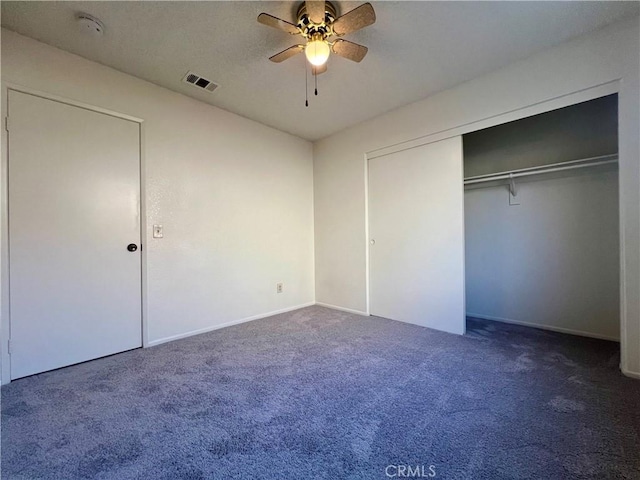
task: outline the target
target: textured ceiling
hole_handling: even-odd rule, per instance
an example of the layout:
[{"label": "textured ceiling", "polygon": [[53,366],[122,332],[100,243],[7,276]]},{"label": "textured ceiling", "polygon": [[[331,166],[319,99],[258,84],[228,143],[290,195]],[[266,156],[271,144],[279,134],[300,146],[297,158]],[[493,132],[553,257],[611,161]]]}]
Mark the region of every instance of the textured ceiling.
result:
[{"label": "textured ceiling", "polygon": [[[377,14],[377,23],[344,38],[369,46],[368,56],[359,64],[337,57],[330,58],[327,73],[319,77],[319,96],[314,96],[310,78],[310,107],[304,107],[305,83],[304,54],[280,64],[268,62],[269,56],[296,43],[296,38],[257,23],[256,16],[263,11],[292,21],[298,2],[184,2],[126,1],[72,2],[2,1],[2,25],[17,32],[200,100],[310,140],[316,140],[389,110],[418,100],[531,55],[543,49],[640,12],[639,2],[372,2]],[[105,36],[95,39],[80,32],[73,17],[78,12],[93,14],[105,24]],[[189,69],[221,85],[214,93],[202,92],[180,81]],[[363,2],[336,2],[340,15]]]}]

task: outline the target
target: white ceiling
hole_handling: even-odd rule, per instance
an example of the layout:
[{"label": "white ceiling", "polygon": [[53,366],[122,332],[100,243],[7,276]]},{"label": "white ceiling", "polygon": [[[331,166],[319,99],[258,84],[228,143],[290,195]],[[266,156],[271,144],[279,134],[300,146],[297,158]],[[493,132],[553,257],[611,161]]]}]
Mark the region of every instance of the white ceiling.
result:
[{"label": "white ceiling", "polygon": [[[263,11],[293,22],[298,2],[236,1],[218,2],[112,1],[78,2],[2,1],[2,26],[154,83],[309,140],[316,140],[387,111],[423,98],[531,55],[541,50],[621,19],[640,13],[640,2],[564,2],[544,1],[522,2],[372,2],[378,16],[375,24],[344,38],[369,46],[369,53],[360,65],[332,55],[327,73],[319,77],[319,97],[314,97],[310,76],[310,106],[304,107],[304,54],[279,64],[268,61],[268,57],[296,43],[297,38],[257,23],[256,16]],[[105,25],[105,36],[94,38],[80,32],[73,17],[78,11],[97,16]],[[221,85],[214,93],[203,92],[180,82],[189,69]],[[363,2],[334,2],[343,14]]]}]

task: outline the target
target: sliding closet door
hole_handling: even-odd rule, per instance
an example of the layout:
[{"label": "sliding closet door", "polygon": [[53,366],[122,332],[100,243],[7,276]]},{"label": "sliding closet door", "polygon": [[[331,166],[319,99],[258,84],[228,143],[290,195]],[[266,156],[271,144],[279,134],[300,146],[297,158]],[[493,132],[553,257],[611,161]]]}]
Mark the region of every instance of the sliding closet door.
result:
[{"label": "sliding closet door", "polygon": [[461,136],[437,142],[369,160],[370,298],[370,311],[372,315],[393,319],[458,334],[465,333],[464,282],[464,239],[462,143]]}]

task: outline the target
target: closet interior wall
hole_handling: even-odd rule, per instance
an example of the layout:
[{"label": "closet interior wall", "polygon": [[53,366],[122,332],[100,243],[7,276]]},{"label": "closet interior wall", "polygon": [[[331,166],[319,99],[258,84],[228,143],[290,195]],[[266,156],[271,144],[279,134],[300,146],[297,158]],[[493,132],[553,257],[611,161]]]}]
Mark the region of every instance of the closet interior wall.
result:
[{"label": "closet interior wall", "polygon": [[[467,316],[527,325],[593,337],[620,340],[620,296],[618,172],[616,163],[517,178],[515,198],[510,196],[507,180],[465,186],[465,218],[466,308]],[[614,154],[618,151],[617,94],[472,133],[464,136],[464,178]]]}]

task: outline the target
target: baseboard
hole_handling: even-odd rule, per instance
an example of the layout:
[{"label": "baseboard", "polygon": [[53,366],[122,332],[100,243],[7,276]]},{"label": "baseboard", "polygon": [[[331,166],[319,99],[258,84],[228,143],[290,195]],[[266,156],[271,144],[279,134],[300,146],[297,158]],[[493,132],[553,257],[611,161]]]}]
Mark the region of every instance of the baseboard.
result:
[{"label": "baseboard", "polygon": [[147,347],[153,347],[165,343],[212,331],[219,329],[228,327],[251,321],[260,319],[284,313],[315,305],[315,302],[309,302],[307,303],[261,314],[236,320],[192,331],[155,340],[148,343]]},{"label": "baseboard", "polygon": [[320,302],[315,302],[315,305],[332,309],[345,312],[364,316],[368,316],[370,315],[365,312],[361,311],[338,306],[330,304],[328,304]]},{"label": "baseboard", "polygon": [[523,326],[562,333],[569,334],[598,339],[620,342],[619,338],[582,331],[564,328],[544,325],[526,322],[480,314],[471,313],[467,313],[466,316],[482,319]]},{"label": "baseboard", "polygon": [[634,372],[624,369],[626,368],[621,368],[622,373],[626,376],[635,379],[640,379],[640,372]]}]

